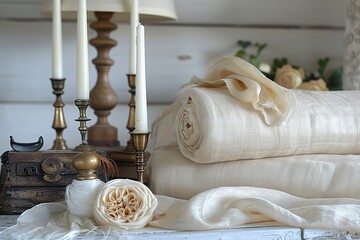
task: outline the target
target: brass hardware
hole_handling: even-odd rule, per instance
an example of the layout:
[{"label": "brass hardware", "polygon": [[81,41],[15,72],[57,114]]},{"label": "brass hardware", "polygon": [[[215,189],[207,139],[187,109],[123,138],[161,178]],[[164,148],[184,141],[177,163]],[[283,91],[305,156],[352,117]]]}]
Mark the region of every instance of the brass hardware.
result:
[{"label": "brass hardware", "polygon": [[32,176],[37,175],[38,175],[39,172],[37,167],[33,166],[30,167],[25,169],[25,172],[27,172],[27,174]]},{"label": "brass hardware", "polygon": [[77,169],[78,173],[76,176],[77,181],[78,180],[91,180],[96,179],[98,178],[96,173],[98,168],[100,165],[100,160],[97,155],[91,152],[80,152],[80,153],[76,155],[73,159],[73,166]]},{"label": "brass hardware", "polygon": [[56,158],[51,158],[51,157],[42,161],[41,166],[45,174],[44,173],[43,179],[47,182],[57,182],[61,180],[61,176],[60,173],[62,172],[63,168],[63,163],[60,159]]},{"label": "brass hardware", "polygon": [[35,176],[39,174],[40,165],[38,163],[34,162],[24,162],[22,163],[17,163],[16,167],[16,171],[17,175],[22,176],[30,175],[31,176]]},{"label": "brass hardware", "polygon": [[87,144],[86,136],[88,129],[86,125],[86,122],[91,120],[87,118],[86,114],[86,110],[90,103],[90,100],[88,99],[76,99],[75,101],[75,105],[78,107],[79,111],[79,118],[74,120],[81,122],[80,123],[80,125],[78,129],[81,135],[81,140],[82,140],[81,144],[74,148],[76,149],[73,150],[81,152],[90,151],[96,150],[91,146]]},{"label": "brass hardware", "polygon": [[65,120],[63,108],[64,106],[61,96],[64,93],[63,88],[64,90],[65,79],[56,79],[50,78],[53,90],[53,94],[57,95],[56,96],[56,99],[53,105],[55,109],[53,123],[52,128],[55,129],[56,133],[56,137],[53,143],[52,149],[55,150],[64,150],[68,149],[66,142],[63,138],[62,134],[64,129],[67,127]]},{"label": "brass hardware", "polygon": [[137,133],[131,132],[131,136],[134,146],[136,153],[136,161],[137,171],[136,169],[137,175],[137,180],[143,183],[144,183],[145,162],[145,150],[147,146],[148,142],[148,138],[151,132],[147,133]]}]

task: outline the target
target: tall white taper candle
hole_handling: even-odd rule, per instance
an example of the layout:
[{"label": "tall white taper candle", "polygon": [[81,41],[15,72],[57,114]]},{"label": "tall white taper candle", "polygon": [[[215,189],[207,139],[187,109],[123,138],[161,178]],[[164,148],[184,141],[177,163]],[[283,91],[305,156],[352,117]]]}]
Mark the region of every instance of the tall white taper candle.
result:
[{"label": "tall white taper candle", "polygon": [[61,0],[53,0],[53,5],[52,26],[52,78],[57,79],[62,79],[63,77],[63,69],[62,42],[61,11]]},{"label": "tall white taper candle", "polygon": [[89,76],[88,53],[88,45],[87,22],[87,11],[86,0],[79,0],[77,16],[77,47],[76,52],[77,50],[76,58],[77,56],[76,69],[77,72],[76,77],[76,99],[89,99]]},{"label": "tall white taper candle", "polygon": [[131,3],[130,23],[130,28],[129,41],[130,45],[129,56],[129,74],[136,74],[136,34],[137,28],[136,30],[139,21],[138,4],[138,0],[132,0]]},{"label": "tall white taper candle", "polygon": [[145,59],[145,46],[144,27],[140,23],[137,27],[137,38],[136,36],[137,50],[136,85],[135,108],[135,128],[134,133],[148,133],[148,126],[147,105],[146,82]]}]

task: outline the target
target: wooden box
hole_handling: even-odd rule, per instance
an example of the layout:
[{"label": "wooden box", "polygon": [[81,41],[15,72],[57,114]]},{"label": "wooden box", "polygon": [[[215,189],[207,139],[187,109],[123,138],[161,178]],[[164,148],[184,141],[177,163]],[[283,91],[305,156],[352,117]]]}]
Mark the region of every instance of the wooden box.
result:
[{"label": "wooden box", "polygon": [[0,198],[0,214],[19,214],[28,209],[40,203],[60,201],[64,200],[65,188],[69,184],[75,179],[76,171],[72,164],[72,159],[79,152],[69,151],[63,151],[52,150],[48,151],[26,152],[20,152],[8,151],[3,153],[1,157],[2,166],[1,170],[0,187],[1,191]]}]

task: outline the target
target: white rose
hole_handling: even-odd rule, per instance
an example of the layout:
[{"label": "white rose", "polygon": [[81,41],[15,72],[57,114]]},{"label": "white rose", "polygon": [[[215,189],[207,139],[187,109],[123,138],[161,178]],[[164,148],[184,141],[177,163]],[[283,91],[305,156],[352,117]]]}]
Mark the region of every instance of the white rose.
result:
[{"label": "white rose", "polygon": [[310,80],[312,81],[302,83],[299,87],[299,89],[309,90],[322,91],[328,91],[327,85],[325,81],[322,79],[319,79],[315,80]]},{"label": "white rose", "polygon": [[277,69],[274,81],[279,84],[279,85],[289,89],[298,88],[301,84],[303,82],[304,74],[303,70],[294,69],[291,65],[287,64],[280,69]]},{"label": "white rose", "polygon": [[158,203],[156,198],[147,186],[137,181],[126,179],[115,179],[106,183],[105,185],[96,198],[94,208],[94,217],[97,224],[101,226],[111,226],[127,230],[143,228],[152,220],[154,212]]},{"label": "white rose", "polygon": [[261,62],[259,67],[259,71],[260,70],[263,72],[270,74],[271,70],[271,66],[267,63],[263,62]]}]

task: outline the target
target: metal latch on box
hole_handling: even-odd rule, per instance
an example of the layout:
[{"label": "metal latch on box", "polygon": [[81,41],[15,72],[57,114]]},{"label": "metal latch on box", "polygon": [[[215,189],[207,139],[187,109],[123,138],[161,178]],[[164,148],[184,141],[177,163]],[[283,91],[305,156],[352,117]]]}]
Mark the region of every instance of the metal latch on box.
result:
[{"label": "metal latch on box", "polygon": [[63,161],[58,158],[52,157],[50,157],[45,159],[41,162],[25,162],[17,163],[16,167],[17,169],[17,175],[23,176],[25,175],[32,176],[36,176],[44,173],[43,178],[46,182],[57,182],[61,180],[61,175],[63,172],[67,172],[68,168],[67,164],[64,165]]}]

